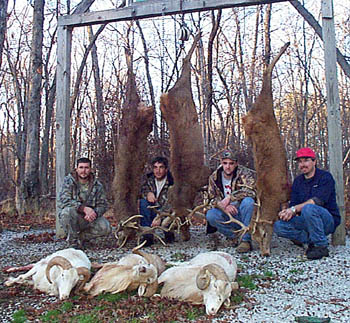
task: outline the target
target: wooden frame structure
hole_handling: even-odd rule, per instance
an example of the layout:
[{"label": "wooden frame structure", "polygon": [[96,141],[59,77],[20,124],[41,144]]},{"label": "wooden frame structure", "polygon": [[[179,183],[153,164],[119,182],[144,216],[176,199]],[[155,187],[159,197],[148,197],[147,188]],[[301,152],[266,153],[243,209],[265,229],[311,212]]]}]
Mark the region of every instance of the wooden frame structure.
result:
[{"label": "wooden frame structure", "polygon": [[[188,13],[237,7],[267,4],[279,2],[289,2],[287,0],[162,0],[147,0],[140,2],[129,1],[129,5],[123,8],[62,16],[58,17],[57,48],[57,86],[56,127],[56,194],[57,196],[65,175],[69,172],[70,150],[70,90],[71,68],[71,52],[72,32],[73,28],[83,26],[149,18],[182,13]],[[337,183],[338,204],[344,220],[344,192],[342,166],[341,124],[340,119],[339,96],[337,81],[336,62],[336,50],[332,0],[322,0],[323,26],[323,37],[325,45],[325,51],[327,91],[328,124],[329,134],[330,169]],[[345,226],[343,225],[340,242],[335,244],[345,244]],[[62,231],[56,220],[56,233],[59,237]]]}]

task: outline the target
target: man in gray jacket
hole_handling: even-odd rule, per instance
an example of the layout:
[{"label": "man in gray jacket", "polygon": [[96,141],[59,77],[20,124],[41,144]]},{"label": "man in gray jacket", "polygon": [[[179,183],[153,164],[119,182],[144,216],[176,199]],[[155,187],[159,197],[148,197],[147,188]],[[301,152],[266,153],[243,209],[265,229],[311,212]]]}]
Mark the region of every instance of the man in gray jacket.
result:
[{"label": "man in gray jacket", "polygon": [[109,222],[103,215],[106,211],[108,207],[106,194],[102,184],[97,180],[92,172],[90,159],[86,158],[80,158],[77,162],[77,168],[71,173],[66,176],[58,197],[57,202],[58,214],[59,220],[67,236],[67,240],[70,247],[80,248],[84,247],[84,242],[92,240],[97,237],[109,235],[111,232],[111,227]]}]

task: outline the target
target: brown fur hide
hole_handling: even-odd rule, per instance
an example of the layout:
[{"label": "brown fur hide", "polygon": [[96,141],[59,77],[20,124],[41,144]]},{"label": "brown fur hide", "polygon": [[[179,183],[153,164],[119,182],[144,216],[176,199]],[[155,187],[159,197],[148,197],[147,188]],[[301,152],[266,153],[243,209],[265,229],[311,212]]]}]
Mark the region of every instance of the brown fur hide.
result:
[{"label": "brown fur hide", "polygon": [[273,224],[278,218],[278,213],[284,203],[288,203],[290,192],[290,184],[288,179],[287,162],[285,149],[280,134],[273,108],[272,85],[272,70],[277,61],[289,45],[289,42],[281,50],[279,54],[268,67],[264,73],[263,80],[262,90],[252,108],[243,119],[243,124],[246,134],[252,143],[255,167],[257,174],[257,188],[258,206],[251,222],[251,231],[253,239],[259,243],[261,254],[265,256],[270,255],[270,244],[273,231]]},{"label": "brown fur hide", "polygon": [[[183,217],[188,214],[187,209],[192,208],[197,191],[207,182],[208,171],[204,165],[204,156],[203,139],[191,90],[191,74],[190,59],[200,35],[197,35],[191,49],[185,58],[183,64],[181,76],[176,82],[173,88],[161,96],[160,107],[169,129],[170,135],[170,148],[171,152],[170,161],[170,168],[174,178],[174,185],[170,188],[168,193],[170,205],[177,216]],[[189,240],[188,227],[185,226],[182,232],[184,240]]]},{"label": "brown fur hide", "polygon": [[147,138],[152,129],[153,115],[153,107],[147,107],[141,102],[137,93],[135,77],[129,64],[126,98],[117,145],[117,150],[115,162],[115,175],[113,183],[113,189],[114,205],[113,209],[115,218],[118,222],[138,213],[138,208],[137,203],[140,185],[141,185],[141,177],[147,157]]}]

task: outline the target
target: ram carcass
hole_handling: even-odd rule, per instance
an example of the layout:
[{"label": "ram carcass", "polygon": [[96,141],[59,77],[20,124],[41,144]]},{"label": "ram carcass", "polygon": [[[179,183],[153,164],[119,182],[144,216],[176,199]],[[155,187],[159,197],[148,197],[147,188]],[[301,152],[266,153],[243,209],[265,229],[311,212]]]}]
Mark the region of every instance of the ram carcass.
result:
[{"label": "ram carcass", "polygon": [[270,255],[270,244],[273,231],[273,224],[278,218],[278,212],[289,201],[290,188],[285,148],[281,138],[280,131],[274,113],[273,107],[272,84],[272,70],[277,61],[289,45],[289,43],[282,48],[280,52],[270,64],[264,73],[263,79],[262,90],[252,108],[242,120],[245,132],[248,138],[252,143],[255,168],[257,173],[257,180],[256,184],[258,205],[255,214],[252,218],[250,229],[253,239],[259,243],[261,254],[265,256]]},{"label": "ram carcass", "polygon": [[94,276],[89,283],[85,285],[84,290],[86,292],[93,296],[106,292],[115,293],[121,292],[125,290],[138,290],[138,295],[141,296],[150,297],[155,293],[158,286],[157,278],[165,269],[165,263],[156,255],[146,253],[139,250],[134,250],[132,254],[127,255],[120,259],[119,261],[105,264],[102,267]]},{"label": "ram carcass", "polygon": [[188,262],[170,268],[164,271],[160,276],[158,280],[158,284],[164,284],[161,290],[161,296],[178,299],[195,304],[205,304],[207,315],[215,315],[220,308],[224,303],[227,307],[230,303],[230,297],[232,290],[237,289],[238,285],[235,281],[237,271],[237,267],[235,259],[229,253],[213,251],[204,253],[198,255]]},{"label": "ram carcass", "polygon": [[182,72],[180,77],[172,88],[166,93],[162,94],[160,101],[160,108],[169,128],[170,138],[170,168],[174,179],[174,183],[169,190],[168,194],[169,202],[176,216],[180,218],[182,223],[180,228],[183,240],[190,240],[189,224],[186,220],[187,210],[192,208],[198,191],[203,186],[207,183],[209,171],[204,164],[204,156],[203,137],[191,91],[191,67],[190,60],[193,52],[200,37],[199,33],[195,38],[192,46],[189,52],[183,61]]},{"label": "ram carcass", "polygon": [[42,259],[38,262],[32,265],[30,270],[26,273],[21,275],[16,278],[10,277],[5,283],[6,286],[11,286],[15,283],[33,285],[34,288],[51,295],[59,296],[59,300],[67,299],[75,286],[77,291],[89,280],[90,276],[91,262],[83,251],[70,248],[68,249],[60,250]]}]

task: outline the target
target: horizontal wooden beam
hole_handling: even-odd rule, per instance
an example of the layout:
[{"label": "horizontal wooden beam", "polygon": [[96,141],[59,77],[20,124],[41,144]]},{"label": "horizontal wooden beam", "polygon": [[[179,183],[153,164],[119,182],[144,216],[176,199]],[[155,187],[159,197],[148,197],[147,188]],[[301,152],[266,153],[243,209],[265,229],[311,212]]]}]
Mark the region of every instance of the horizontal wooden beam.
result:
[{"label": "horizontal wooden beam", "polygon": [[280,2],[288,2],[288,0],[206,0],[185,0],[181,1],[167,0],[147,0],[140,2],[134,2],[128,6],[123,8],[92,12],[88,12],[83,14],[79,14],[60,16],[58,19],[58,26],[69,26],[74,27],[97,24],[103,24],[113,22],[148,18],[166,15],[172,15],[182,13],[187,13],[212,10],[235,7],[265,4]]}]

